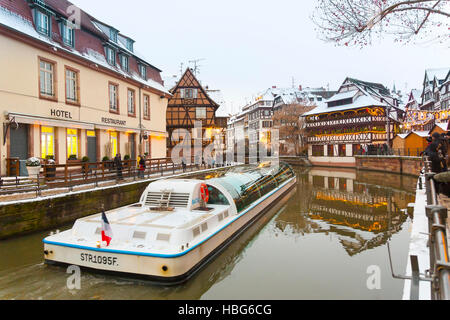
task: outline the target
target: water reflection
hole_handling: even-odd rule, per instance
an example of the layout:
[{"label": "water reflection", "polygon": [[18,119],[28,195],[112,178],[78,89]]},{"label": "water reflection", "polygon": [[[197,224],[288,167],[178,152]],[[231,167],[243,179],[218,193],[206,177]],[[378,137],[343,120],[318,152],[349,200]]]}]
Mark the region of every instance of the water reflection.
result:
[{"label": "water reflection", "polygon": [[[0,250],[7,253],[7,261],[0,261],[0,299],[400,299],[404,282],[392,279],[385,244],[391,240],[396,270],[405,270],[409,237],[408,231],[412,216],[407,212],[408,204],[414,202],[416,178],[412,177],[347,170],[307,169],[297,168],[298,184],[296,188],[250,228],[185,284],[173,287],[157,286],[146,282],[82,272],[82,291],[69,291],[66,286],[67,276],[65,269],[43,265],[41,240],[47,232],[8,241],[0,241]],[[373,264],[379,265],[383,274],[383,290],[370,292],[366,287],[366,267]]]},{"label": "water reflection", "polygon": [[[314,169],[306,173],[300,175],[300,191],[297,195],[298,201],[278,216],[275,223],[277,228],[284,232],[288,226],[292,233],[299,233],[303,235],[309,233],[323,233],[327,235],[332,233],[337,235],[340,243],[350,257],[360,253],[386,244],[393,235],[401,231],[404,224],[411,215],[408,211],[408,205],[416,200],[413,188],[415,181],[413,177],[391,177],[391,181],[385,181],[385,186],[359,181],[356,172],[343,170],[331,173],[325,169]],[[408,185],[402,189],[394,182],[396,178],[409,181]],[[382,178],[383,174],[378,174],[378,178]],[[377,173],[370,173],[373,178]]]}]

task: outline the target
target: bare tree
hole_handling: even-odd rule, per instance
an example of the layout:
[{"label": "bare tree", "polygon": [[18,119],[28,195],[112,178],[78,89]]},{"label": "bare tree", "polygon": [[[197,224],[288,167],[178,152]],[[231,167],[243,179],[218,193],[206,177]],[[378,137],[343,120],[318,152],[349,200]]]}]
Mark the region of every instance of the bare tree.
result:
[{"label": "bare tree", "polygon": [[274,128],[279,130],[279,136],[280,142],[284,141],[283,146],[288,149],[284,154],[299,155],[304,147],[304,131],[303,120],[300,116],[316,107],[315,105],[310,106],[299,104],[287,104],[274,112],[273,119],[273,124]]},{"label": "bare tree", "polygon": [[318,4],[312,18],[317,26],[321,38],[326,41],[333,42],[339,45],[352,46],[350,45],[363,46],[370,44],[373,38],[388,34],[392,34],[397,42],[408,42],[412,40],[433,41],[446,44],[450,39],[450,0],[411,0],[407,1],[397,0],[317,0]]}]

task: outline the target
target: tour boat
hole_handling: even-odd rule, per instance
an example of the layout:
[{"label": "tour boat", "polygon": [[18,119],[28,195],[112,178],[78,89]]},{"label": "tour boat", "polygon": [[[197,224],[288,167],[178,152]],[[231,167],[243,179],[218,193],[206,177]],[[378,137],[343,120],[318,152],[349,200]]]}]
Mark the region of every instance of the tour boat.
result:
[{"label": "tour boat", "polygon": [[[222,250],[259,218],[280,198],[289,192],[296,184],[296,176],[291,167],[284,163],[276,164],[266,163],[255,166],[236,167],[203,179],[165,179],[150,183],[142,195],[139,203],[77,220],[72,229],[52,235],[44,239],[44,250],[45,262],[50,264],[76,265],[83,268],[129,276],[138,276],[152,281],[168,283],[179,283],[184,282]],[[108,226],[110,241],[102,241],[105,230],[105,220]]]}]

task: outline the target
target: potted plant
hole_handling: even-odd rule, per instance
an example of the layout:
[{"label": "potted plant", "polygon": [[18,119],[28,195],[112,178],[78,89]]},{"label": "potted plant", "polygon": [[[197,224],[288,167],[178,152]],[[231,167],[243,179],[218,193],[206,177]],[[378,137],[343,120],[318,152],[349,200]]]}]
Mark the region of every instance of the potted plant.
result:
[{"label": "potted plant", "polygon": [[109,157],[105,156],[102,160],[104,168],[107,169],[111,169],[112,165],[111,167],[112,162],[111,164]]},{"label": "potted plant", "polygon": [[47,156],[46,159],[46,171],[45,169],[46,174],[46,178],[55,178],[56,174],[56,163],[54,159],[54,156]]},{"label": "potted plant", "polygon": [[41,165],[40,159],[33,157],[31,158],[30,158],[26,161],[26,165],[29,176],[34,178],[35,177],[40,173]]},{"label": "potted plant", "polygon": [[78,161],[77,155],[70,155],[67,161],[67,163],[79,163],[80,161],[79,159]]},{"label": "potted plant", "polygon": [[85,156],[86,157],[83,157],[81,161],[82,163],[82,170],[83,174],[85,174],[89,172],[89,165],[88,165],[90,161],[89,157]]}]

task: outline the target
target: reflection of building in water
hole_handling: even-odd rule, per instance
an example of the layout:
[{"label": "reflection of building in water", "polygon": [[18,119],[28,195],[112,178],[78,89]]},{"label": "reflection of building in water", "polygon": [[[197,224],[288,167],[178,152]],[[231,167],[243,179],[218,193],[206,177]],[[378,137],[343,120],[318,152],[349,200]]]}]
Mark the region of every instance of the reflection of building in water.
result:
[{"label": "reflection of building in water", "polygon": [[313,194],[309,209],[308,217],[316,222],[315,232],[331,232],[339,235],[340,242],[348,253],[351,256],[363,251],[385,244],[388,240],[391,233],[399,232],[407,217],[404,210],[408,204],[407,200],[414,201],[414,196],[405,197],[405,191],[397,191],[390,188],[383,188],[365,183],[360,183],[351,177],[350,173],[335,173],[334,176],[315,175],[311,172],[309,178],[314,187]]},{"label": "reflection of building in water", "polygon": [[304,194],[302,200],[306,202],[305,206],[294,215],[287,210],[279,215],[276,224],[278,229],[284,232],[288,225],[291,232],[300,233],[323,233],[337,235],[339,241],[350,256],[385,244],[389,239],[391,234],[399,232],[407,218],[405,211],[409,204],[414,202],[414,192],[371,184],[367,179],[362,184],[356,177],[356,171],[340,171],[332,172],[325,170],[313,169],[306,176],[306,180],[299,179],[303,186],[299,187],[300,193]]}]

